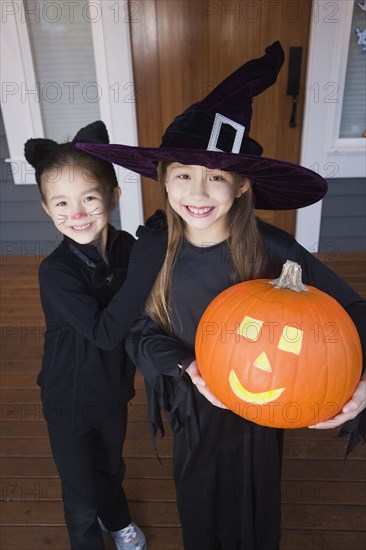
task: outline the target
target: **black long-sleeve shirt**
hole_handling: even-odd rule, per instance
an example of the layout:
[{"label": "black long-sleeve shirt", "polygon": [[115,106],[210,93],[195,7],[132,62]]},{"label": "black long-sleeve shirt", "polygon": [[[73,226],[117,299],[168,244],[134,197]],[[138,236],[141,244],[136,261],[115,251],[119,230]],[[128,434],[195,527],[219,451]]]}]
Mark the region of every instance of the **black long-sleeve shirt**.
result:
[{"label": "black long-sleeve shirt", "polygon": [[[81,245],[66,237],[56,249],[40,264],[39,275],[40,295],[46,323],[43,364],[38,378],[46,420],[76,426],[86,423],[96,423],[131,398],[134,392],[133,385],[134,367],[125,353],[123,339],[131,325],[142,309],[165,255],[165,241],[144,228],[146,244],[141,237],[133,249],[135,239],[127,233],[109,226],[107,248],[109,267],[105,263],[94,245]],[[150,251],[150,239],[155,243],[154,255]],[[134,255],[134,251],[138,252],[138,259]]]}]

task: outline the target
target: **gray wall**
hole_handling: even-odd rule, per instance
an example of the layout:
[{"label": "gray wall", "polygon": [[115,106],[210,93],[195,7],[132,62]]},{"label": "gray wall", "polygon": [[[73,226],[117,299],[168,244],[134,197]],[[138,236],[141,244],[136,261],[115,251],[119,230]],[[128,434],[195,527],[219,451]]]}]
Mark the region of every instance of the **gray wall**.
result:
[{"label": "gray wall", "polygon": [[[0,193],[0,256],[21,256],[25,255],[42,256],[48,255],[59,243],[61,238],[59,233],[41,207],[38,189],[37,185],[15,185],[13,179],[9,163],[4,162],[5,157],[9,159],[9,155],[2,115],[0,110],[0,168],[1,172]],[[120,229],[120,216],[117,208],[111,218],[111,223]]]},{"label": "gray wall", "polygon": [[327,194],[323,200],[322,216],[319,245],[319,251],[360,252],[366,251],[366,182],[364,178],[342,179],[334,179],[328,180],[329,189]]}]

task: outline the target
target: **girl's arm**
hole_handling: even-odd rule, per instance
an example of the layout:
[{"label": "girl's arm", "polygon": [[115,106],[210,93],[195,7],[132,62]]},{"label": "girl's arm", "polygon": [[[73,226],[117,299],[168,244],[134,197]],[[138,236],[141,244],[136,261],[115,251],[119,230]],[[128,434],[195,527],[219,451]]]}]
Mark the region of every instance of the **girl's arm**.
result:
[{"label": "girl's arm", "polygon": [[201,376],[198,365],[196,359],[187,367],[186,371],[189,376],[199,392],[213,405],[220,408],[226,409],[227,407],[219,400],[215,396],[210,390],[207,386],[205,381]]},{"label": "girl's arm", "polygon": [[48,320],[47,330],[52,332],[52,318],[54,318],[56,330],[59,325],[59,319],[66,327],[68,326],[80,333],[85,338],[101,348],[107,350],[113,349],[120,343],[143,308],[154,281],[162,265],[166,251],[166,238],[164,234],[145,230],[133,247],[129,263],[127,277],[122,287],[114,296],[105,309],[101,310],[98,303],[75,273],[62,263],[50,262],[41,265],[39,275],[41,298]]},{"label": "girl's arm", "polygon": [[309,428],[323,429],[330,429],[334,428],[339,427],[346,422],[350,421],[354,419],[361,413],[365,410],[366,406],[366,374],[364,374],[359,383],[353,395],[350,400],[344,406],[341,413],[340,413],[333,418],[327,421],[322,422],[312,426],[309,426]]},{"label": "girl's arm", "polygon": [[142,315],[134,323],[125,340],[125,344],[126,350],[131,359],[142,373],[147,381],[151,382],[154,377],[165,376],[179,379],[182,375],[181,366],[184,370],[195,360],[194,352],[179,341],[175,336],[167,335],[159,325],[146,315]]},{"label": "girl's arm", "polygon": [[366,405],[366,373],[365,369],[366,355],[366,301],[360,299],[343,307],[352,319],[358,331],[361,343],[363,358],[363,374],[357,387],[352,397],[344,406],[341,413],[328,421],[316,424],[311,428],[322,429],[330,429],[344,425],[342,431],[343,435],[350,432],[357,432],[359,437],[365,439]]},{"label": "girl's arm", "polygon": [[164,428],[161,416],[161,408],[165,411],[173,430],[178,432],[186,421],[188,422],[194,410],[193,397],[193,388],[183,370],[179,368],[179,364],[187,366],[194,360],[193,352],[175,338],[165,334],[159,326],[146,316],[140,316],[133,325],[125,340],[125,348],[132,361],[144,376],[147,395],[149,417],[155,436],[158,430],[164,435]]},{"label": "girl's arm", "polygon": [[[142,373],[149,387],[154,389],[155,393],[160,395],[159,404],[166,410],[171,410],[175,408],[174,402],[179,399],[179,395],[189,392],[189,387],[185,373],[187,373],[199,392],[214,405],[222,408],[226,408],[211,392],[200,375],[194,352],[183,344],[174,336],[165,334],[162,329],[147,316],[141,316],[134,324],[125,341],[125,346],[128,354],[136,366]],[[171,382],[174,378],[176,389],[173,397],[171,393]],[[166,399],[169,394],[170,398]]]},{"label": "girl's arm", "polygon": [[333,428],[343,425],[339,435],[351,434],[347,454],[361,441],[365,441],[366,433],[366,332],[366,302],[338,276],[295,241],[293,241],[289,259],[293,259],[301,265],[303,270],[303,282],[314,286],[334,297],[347,312],[353,321],[359,334],[363,356],[362,376],[351,399],[345,404],[341,413],[329,421],[317,424],[312,428],[323,429]]}]

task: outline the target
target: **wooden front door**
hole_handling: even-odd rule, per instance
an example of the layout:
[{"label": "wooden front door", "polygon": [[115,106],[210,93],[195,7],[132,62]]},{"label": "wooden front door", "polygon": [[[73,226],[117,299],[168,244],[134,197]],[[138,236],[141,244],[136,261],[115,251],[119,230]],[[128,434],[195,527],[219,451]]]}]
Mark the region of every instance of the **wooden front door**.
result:
[{"label": "wooden front door", "polygon": [[[279,39],[285,51],[286,59],[276,84],[254,99],[251,134],[264,148],[264,156],[295,162],[299,162],[307,52],[312,0],[264,0],[253,2],[241,1],[161,0],[130,0],[130,21],[136,97],[139,144],[143,146],[158,146],[165,128],[175,117],[193,103],[200,100],[222,80],[248,59],[263,56],[265,47]],[[292,109],[291,97],[286,95],[287,88],[289,47],[303,47],[300,94],[297,109],[297,127],[290,127],[289,123]],[[258,216],[294,234],[296,211],[258,211]],[[161,205],[159,186],[150,180],[143,180],[143,197],[145,218]]]}]

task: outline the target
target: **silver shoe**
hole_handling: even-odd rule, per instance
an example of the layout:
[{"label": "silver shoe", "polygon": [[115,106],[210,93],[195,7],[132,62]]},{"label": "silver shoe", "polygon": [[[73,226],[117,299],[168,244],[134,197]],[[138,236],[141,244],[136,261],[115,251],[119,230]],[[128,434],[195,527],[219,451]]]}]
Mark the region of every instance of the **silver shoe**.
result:
[{"label": "silver shoe", "polygon": [[136,524],[132,522],[125,528],[121,530],[117,531],[108,531],[99,518],[98,519],[99,523],[101,527],[102,531],[110,533],[114,540],[117,550],[147,550],[147,545],[146,540],[144,534],[140,528]]}]

